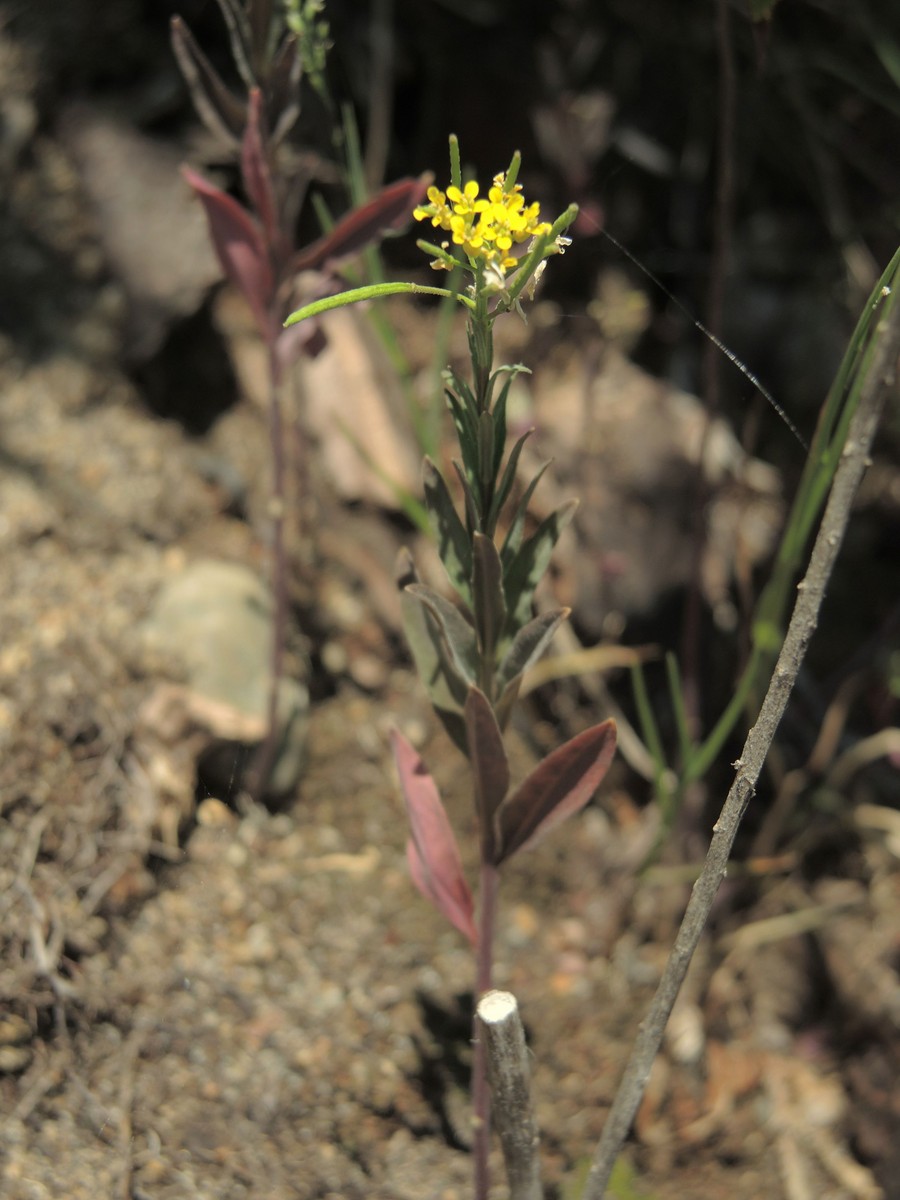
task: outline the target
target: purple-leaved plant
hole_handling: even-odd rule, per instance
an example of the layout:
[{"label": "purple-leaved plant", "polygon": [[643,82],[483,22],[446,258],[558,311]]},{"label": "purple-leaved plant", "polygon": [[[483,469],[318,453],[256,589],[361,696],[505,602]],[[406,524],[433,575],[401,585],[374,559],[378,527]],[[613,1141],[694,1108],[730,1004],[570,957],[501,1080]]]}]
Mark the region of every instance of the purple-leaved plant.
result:
[{"label": "purple-leaved plant", "polygon": [[[471,380],[448,370],[446,394],[461,454],[453,464],[463,494],[464,512],[460,516],[439,468],[426,457],[423,489],[443,565],[458,598],[455,603],[420,582],[408,554],[400,571],[405,630],[415,662],[439,719],[470,764],[479,834],[480,865],[477,907],[463,869],[457,842],[434,782],[417,751],[398,730],[392,736],[392,747],[409,818],[408,864],[416,886],[470,942],[475,950],[477,997],[491,988],[499,870],[515,853],[539,842],[550,830],[589,803],[616,752],[616,729],[612,719],[588,728],[551,753],[514,789],[503,738],[524,674],[548,646],[568,609],[533,616],[533,598],[558,538],[574,512],[574,500],[551,514],[526,535],[527,509],[544,467],[515,501],[513,495],[519,458],[531,431],[524,433],[506,454],[506,409],[511,382],[523,366],[493,366],[493,323],[502,314],[519,308],[523,295],[530,295],[546,260],[569,244],[563,235],[578,213],[573,205],[552,224],[541,221],[538,204],[526,205],[518,182],[519,154],[482,197],[476,181],[462,183],[457,142],[451,137],[451,183],[445,194],[432,186],[413,215],[450,235],[439,246],[419,241],[437,269],[464,269],[472,283],[461,292],[401,283],[378,284],[325,299],[292,314],[291,325],[336,306],[379,295],[426,291],[454,297],[467,309]],[[475,1200],[486,1200],[488,1190],[489,1106],[484,1048],[476,1036],[473,1077]]]},{"label": "purple-leaved plant", "polygon": [[172,47],[197,111],[209,130],[238,157],[246,207],[188,166],[182,173],[203,205],[212,242],[226,279],[244,296],[267,351],[272,484],[271,523],[274,611],[267,736],[253,767],[251,787],[258,798],[265,792],[278,747],[278,697],[282,675],[288,611],[287,560],[285,542],[286,492],[282,394],[286,374],[300,356],[318,354],[325,345],[324,331],[315,323],[285,330],[285,317],[298,302],[329,296],[346,285],[337,272],[340,265],[389,232],[408,223],[411,209],[424,194],[428,178],[395,181],[339,220],[331,231],[307,245],[297,245],[298,216],[312,178],[287,170],[280,148],[299,115],[304,47],[271,0],[218,0],[228,28],[234,59],[248,95],[241,99],[223,82],[181,18],[172,18]]}]

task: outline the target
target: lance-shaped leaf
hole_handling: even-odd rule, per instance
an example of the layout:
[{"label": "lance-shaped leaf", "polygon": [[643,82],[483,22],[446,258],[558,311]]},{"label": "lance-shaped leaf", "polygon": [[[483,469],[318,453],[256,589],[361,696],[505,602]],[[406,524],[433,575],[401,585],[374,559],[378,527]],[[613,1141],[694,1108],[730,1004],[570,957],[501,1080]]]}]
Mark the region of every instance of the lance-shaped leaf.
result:
[{"label": "lance-shaped leaf", "polygon": [[281,328],[273,321],[270,306],[273,296],[273,275],[260,230],[246,210],[235,200],[188,167],[182,167],[182,173],[203,204],[209,227],[212,242],[226,277],[243,293],[250,306],[264,339],[268,342],[276,337]]},{"label": "lance-shaped leaf", "polygon": [[494,478],[499,471],[507,434],[507,421],[506,417],[509,392],[513,381],[518,374],[523,373],[531,374],[530,370],[522,363],[499,367],[494,373],[492,385],[501,374],[505,374],[506,378],[499,396],[493,406],[492,412],[495,434],[495,449]]},{"label": "lance-shaped leaf", "polygon": [[499,866],[519,850],[534,845],[561,822],[584,807],[591,798],[605,775],[614,755],[616,743],[616,727],[614,721],[610,719],[581,733],[550,754],[502,804],[496,816],[498,832],[495,865]]},{"label": "lance-shaped leaf", "polygon": [[246,6],[251,56],[251,61],[255,68],[257,76],[261,76],[268,61],[273,33],[273,0],[249,0]]},{"label": "lance-shaped leaf", "polygon": [[258,82],[252,65],[252,37],[247,13],[238,0],[219,0],[219,6],[223,14],[228,30],[233,57],[243,80],[249,89]]},{"label": "lance-shaped leaf", "polygon": [[[507,406],[510,387],[514,376],[510,367],[508,376],[493,407],[491,414],[494,428],[494,458],[492,466],[492,479],[496,479],[499,472],[505,447],[507,432]],[[495,378],[499,372],[495,372]]]},{"label": "lance-shaped leaf", "polygon": [[503,577],[500,557],[492,540],[481,533],[475,532],[473,536],[473,603],[482,660],[493,664],[496,650],[504,629],[506,614],[503,586]]},{"label": "lance-shaped leaf", "polygon": [[505,730],[520,690],[522,679],[521,675],[515,677],[507,687],[501,693],[496,703],[495,714],[501,730]]},{"label": "lance-shaped leaf", "polygon": [[[501,550],[501,559],[505,567],[509,564],[520,547],[525,525],[528,504],[539,482],[552,460],[547,460],[540,468],[525,490],[516,507],[514,515]],[[510,476],[509,487],[514,480]],[[527,434],[519,442],[524,441]]]},{"label": "lance-shaped leaf", "polygon": [[472,895],[463,873],[459,849],[436,786],[415,749],[397,730],[391,734],[392,749],[408,813],[411,835],[407,845],[407,858],[413,880],[420,891],[475,946],[477,941]]},{"label": "lance-shaped leaf", "polygon": [[171,23],[171,37],[173,52],[198,115],[213,135],[235,148],[239,146],[246,122],[246,106],[226,86],[193,37],[188,26],[179,16],[173,16]]},{"label": "lance-shaped leaf", "polygon": [[273,127],[272,141],[277,146],[292,128],[300,114],[300,87],[303,63],[299,51],[299,43],[296,34],[289,34],[283,38],[273,63],[268,84],[267,95],[269,116]]},{"label": "lance-shaped leaf", "polygon": [[330,232],[299,252],[293,260],[292,267],[295,272],[323,267],[327,263],[331,265],[359,253],[386,233],[403,228],[411,219],[413,209],[423,196],[432,178],[429,173],[416,179],[406,178],[386,186],[370,200],[353,210],[338,221]]},{"label": "lance-shaped leaf", "polygon": [[418,583],[418,576],[408,552],[404,550],[401,554],[397,572],[397,581],[401,589],[401,602],[404,630],[416,668],[425,685],[436,713],[451,739],[465,756],[468,752],[462,715],[469,684],[452,668],[439,626],[425,606],[406,589],[411,585]]},{"label": "lance-shaped leaf", "polygon": [[437,625],[454,671],[467,686],[475,681],[477,650],[475,631],[458,608],[438,593],[422,584],[412,584],[405,589],[407,594],[420,602],[426,609]]},{"label": "lance-shaped leaf", "polygon": [[537,616],[517,632],[499,667],[497,674],[497,683],[498,693],[502,696],[503,691],[520,679],[523,674],[546,650],[559,626],[569,616],[571,609],[564,608]]},{"label": "lance-shaped leaf", "polygon": [[468,478],[474,481],[479,478],[478,463],[478,419],[475,413],[474,400],[467,399],[472,394],[467,387],[458,387],[463,381],[453,380],[459,389],[459,395],[456,389],[446,388],[445,394],[454,424]]},{"label": "lance-shaped leaf", "polygon": [[428,692],[429,698],[436,714],[451,740],[464,756],[468,754],[461,700],[457,694],[458,682],[446,668],[440,643],[440,637],[431,619],[421,605],[411,597],[404,595],[401,599],[404,631],[416,668]]},{"label": "lance-shaped leaf", "polygon": [[246,128],[241,147],[241,169],[245,191],[261,223],[272,259],[281,260],[288,248],[280,226],[277,202],[270,164],[267,157],[262,94],[259,88],[252,88],[250,93]]},{"label": "lance-shaped leaf", "polygon": [[508,615],[507,628],[512,636],[530,620],[534,590],[548,568],[555,543],[572,518],[578,502],[572,499],[547,517],[521,546],[506,569],[504,579]]},{"label": "lance-shaped leaf", "polygon": [[465,721],[469,758],[473,769],[475,801],[481,840],[481,857],[484,862],[494,862],[497,847],[496,834],[496,814],[509,788],[510,776],[508,761],[499,727],[490,704],[482,691],[474,686],[470,689],[465,708]]},{"label": "lance-shaped leaf", "polygon": [[430,458],[425,456],[423,473],[425,501],[435,530],[440,558],[451,582],[467,603],[471,604],[472,553],[468,534],[456,510],[447,485],[438,469]]},{"label": "lance-shaped leaf", "polygon": [[[510,493],[515,477],[520,456],[525,443],[534,431],[530,429],[520,436],[510,453],[499,484],[493,498],[487,522],[487,531],[493,536],[500,513]],[[524,523],[524,508],[521,515]],[[536,487],[537,479],[532,483]]]},{"label": "lance-shaped leaf", "polygon": [[480,486],[479,491],[482,496],[488,496],[495,477],[494,468],[494,436],[495,432],[493,416],[490,412],[486,411],[479,416],[478,435],[478,478]]},{"label": "lance-shaped leaf", "polygon": [[474,531],[480,527],[479,514],[472,488],[463,465],[456,460],[452,460],[452,464],[460,481],[464,497],[468,527]]}]

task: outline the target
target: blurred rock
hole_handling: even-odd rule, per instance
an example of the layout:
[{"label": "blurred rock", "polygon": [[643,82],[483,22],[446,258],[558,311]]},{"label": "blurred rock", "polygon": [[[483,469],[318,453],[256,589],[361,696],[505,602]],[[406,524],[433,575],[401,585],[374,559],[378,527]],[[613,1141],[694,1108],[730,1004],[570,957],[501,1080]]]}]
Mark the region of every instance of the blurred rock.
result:
[{"label": "blurred rock", "polygon": [[[156,757],[143,753],[160,768],[152,773],[161,781],[166,777],[160,756],[163,746],[176,748],[190,738],[195,761],[210,784],[233,792],[241,771],[265,737],[269,691],[272,624],[272,602],[267,587],[250,571],[241,565],[212,561],[195,561],[162,587],[141,631],[148,666],[183,681],[185,687],[160,689],[145,707],[142,719],[143,732],[156,738]],[[284,795],[295,789],[305,766],[309,699],[306,683],[291,677],[281,682],[279,709],[279,744],[268,790],[274,796]],[[184,772],[174,767],[172,789],[177,791]]]},{"label": "blurred rock", "polygon": [[129,301],[126,322],[126,350],[133,361],[147,360],[161,344],[171,323],[196,311],[209,287],[222,276],[209,241],[204,217],[178,171],[184,156],[177,146],[145,135],[115,117],[84,103],[69,105],[59,120],[60,139],[75,162],[80,183],[94,208],[98,235],[109,266],[124,290]]},{"label": "blurred rock", "polygon": [[698,470],[704,473],[706,536],[700,573],[704,595],[720,625],[726,628],[736,620],[730,587],[770,553],[783,518],[779,476],[773,467],[747,455],[726,422],[716,418],[705,438],[707,415],[699,399],[653,377],[614,350],[607,350],[593,366],[580,355],[568,355],[561,368],[552,364],[536,373],[534,389],[539,451],[526,446],[522,477],[533,475],[538,462],[552,453],[558,465],[552,480],[545,477],[535,496],[539,517],[573,495],[581,498],[574,522],[575,538],[568,534],[561,539],[557,560],[563,572],[563,602],[573,605],[583,628],[599,636],[609,613],[618,612],[627,618],[649,614],[667,593],[689,582],[695,536],[694,528]]}]

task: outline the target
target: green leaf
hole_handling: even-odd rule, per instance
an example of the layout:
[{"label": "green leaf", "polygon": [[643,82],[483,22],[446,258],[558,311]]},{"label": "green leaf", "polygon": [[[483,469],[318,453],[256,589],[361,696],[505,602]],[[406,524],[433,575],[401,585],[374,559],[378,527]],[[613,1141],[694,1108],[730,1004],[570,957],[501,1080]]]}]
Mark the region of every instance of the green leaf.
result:
[{"label": "green leaf", "polygon": [[507,436],[507,408],[509,392],[513,381],[518,374],[532,372],[522,364],[514,364],[498,368],[494,373],[491,380],[492,387],[501,374],[508,376],[505,380],[499,396],[493,406],[492,411],[494,422],[494,442],[495,448],[493,474],[495,479],[499,471]]},{"label": "green leaf", "polygon": [[473,772],[476,810],[481,838],[481,857],[484,862],[493,862],[496,851],[495,816],[508,791],[510,776],[508,761],[499,727],[488,699],[479,688],[471,687],[465,706],[465,719],[468,750]]},{"label": "green leaf", "polygon": [[522,681],[522,675],[518,675],[504,688],[496,703],[495,712],[501,730],[505,729],[509,721],[513,708],[518,697]]},{"label": "green leaf", "polygon": [[490,412],[485,411],[480,415],[478,434],[478,472],[479,492],[482,497],[489,497],[494,479],[494,421]]},{"label": "green leaf", "polygon": [[401,595],[401,606],[404,631],[417,671],[425,686],[434,709],[451,739],[464,755],[468,753],[462,713],[468,688],[450,666],[440,630],[433,618],[423,604],[404,589]]},{"label": "green leaf", "polygon": [[[505,568],[511,562],[520,546],[524,528],[528,505],[539,482],[552,460],[547,460],[539,469],[537,473],[525,490],[516,507],[515,513],[501,550],[501,559]],[[518,458],[517,450],[521,453],[521,446],[531,431],[522,437],[511,455],[511,461],[514,453],[517,464]],[[514,463],[508,483],[505,476],[501,489],[505,484],[508,491],[512,484],[515,470]]]},{"label": "green leaf", "polygon": [[456,510],[446,482],[432,460],[426,456],[423,470],[425,500],[433,524],[440,557],[451,582],[467,603],[471,605],[472,553],[470,539]]},{"label": "green leaf", "polygon": [[492,464],[492,479],[496,479],[499,473],[505,447],[507,432],[507,424],[506,413],[509,390],[512,378],[506,380],[494,405],[491,413],[493,424],[493,438],[494,452]]},{"label": "green leaf", "polygon": [[476,682],[477,648],[475,631],[458,608],[438,593],[424,585],[419,583],[408,585],[405,591],[424,606],[438,627],[451,668],[457,677],[466,687]]},{"label": "green leaf", "polygon": [[561,623],[568,618],[571,610],[566,607],[536,617],[518,630],[509,649],[503,658],[497,674],[497,685],[501,692],[517,681],[532,664],[537,661],[548,647]]},{"label": "green leaf", "polygon": [[480,656],[483,663],[493,665],[496,649],[505,626],[506,610],[503,588],[503,574],[499,555],[492,540],[479,532],[475,532],[473,538],[473,606],[478,633]]},{"label": "green leaf", "polygon": [[515,477],[520,456],[525,443],[534,431],[527,430],[517,441],[510,454],[499,485],[494,495],[488,516],[486,526],[487,531],[493,536],[500,513],[510,493]]},{"label": "green leaf", "polygon": [[521,546],[505,570],[504,583],[508,613],[507,627],[511,636],[528,623],[531,616],[531,608],[534,591],[548,567],[553,550],[559,537],[572,518],[577,506],[577,500],[572,500],[547,517]]},{"label": "green leaf", "polygon": [[461,484],[464,495],[467,519],[469,527],[472,531],[479,529],[480,525],[479,515],[473,491],[466,473],[462,465],[457,460],[453,460],[453,465]]},{"label": "green leaf", "polygon": [[474,406],[468,406],[455,392],[448,388],[445,393],[456,431],[468,478],[473,482],[479,478],[478,461],[478,429],[477,418],[473,415]]}]

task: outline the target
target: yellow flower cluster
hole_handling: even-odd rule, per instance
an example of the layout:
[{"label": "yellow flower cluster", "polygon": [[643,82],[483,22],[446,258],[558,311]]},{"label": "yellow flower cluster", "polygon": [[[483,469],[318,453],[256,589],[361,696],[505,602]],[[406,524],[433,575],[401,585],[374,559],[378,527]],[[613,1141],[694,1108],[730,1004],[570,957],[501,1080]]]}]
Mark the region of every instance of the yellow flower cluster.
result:
[{"label": "yellow flower cluster", "polygon": [[[505,173],[496,176],[486,198],[479,198],[479,184],[470,180],[462,190],[453,186],[448,187],[446,194],[432,186],[426,191],[429,203],[415,208],[414,217],[418,220],[431,219],[431,224],[450,233],[454,244],[462,247],[467,256],[503,272],[516,266],[518,260],[511,252],[513,245],[550,232],[550,224],[539,221],[540,207],[536,202],[526,207],[520,184],[507,189]],[[444,265],[439,261],[431,265],[438,267]]]}]

